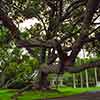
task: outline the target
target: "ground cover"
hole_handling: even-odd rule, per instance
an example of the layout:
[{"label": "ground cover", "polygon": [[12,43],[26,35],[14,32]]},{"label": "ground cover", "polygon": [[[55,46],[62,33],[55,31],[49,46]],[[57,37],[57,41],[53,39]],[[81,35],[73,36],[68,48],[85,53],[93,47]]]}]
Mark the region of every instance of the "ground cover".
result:
[{"label": "ground cover", "polygon": [[[22,95],[18,97],[18,100],[35,100],[42,99],[51,98],[60,97],[73,95],[83,93],[85,92],[96,91],[100,90],[100,87],[96,87],[86,88],[78,88],[74,89],[76,88],[66,87],[59,87],[57,90],[59,91],[25,91]],[[16,92],[16,90],[4,89],[0,89],[0,100],[13,100],[11,98]]]}]

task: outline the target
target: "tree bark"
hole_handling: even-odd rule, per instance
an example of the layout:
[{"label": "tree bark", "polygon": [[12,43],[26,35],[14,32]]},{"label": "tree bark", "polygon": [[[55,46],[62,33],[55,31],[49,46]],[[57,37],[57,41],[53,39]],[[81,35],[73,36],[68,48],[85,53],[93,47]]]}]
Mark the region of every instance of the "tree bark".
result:
[{"label": "tree bark", "polygon": [[[48,73],[45,72],[40,69],[39,83],[39,89],[48,89],[49,84],[48,83]],[[40,54],[40,62],[41,64],[45,63],[46,57],[46,48],[42,48]]]}]

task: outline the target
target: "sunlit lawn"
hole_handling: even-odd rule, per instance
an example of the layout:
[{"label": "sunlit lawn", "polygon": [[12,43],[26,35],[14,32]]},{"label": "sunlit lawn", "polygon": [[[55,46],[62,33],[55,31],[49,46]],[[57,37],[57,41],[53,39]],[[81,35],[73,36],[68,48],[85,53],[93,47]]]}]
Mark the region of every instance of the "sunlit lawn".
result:
[{"label": "sunlit lawn", "polygon": [[[55,91],[27,91],[23,93],[23,95],[18,97],[18,100],[34,100],[43,99],[46,98],[44,99],[49,98],[53,98],[57,97],[66,96],[78,94],[90,91],[93,91],[100,90],[100,87],[85,88],[76,88],[76,89],[68,87],[59,87],[58,89],[58,93],[57,91],[53,92]],[[11,97],[12,96],[14,95],[16,90],[1,89],[0,90],[0,100],[12,100]]]}]

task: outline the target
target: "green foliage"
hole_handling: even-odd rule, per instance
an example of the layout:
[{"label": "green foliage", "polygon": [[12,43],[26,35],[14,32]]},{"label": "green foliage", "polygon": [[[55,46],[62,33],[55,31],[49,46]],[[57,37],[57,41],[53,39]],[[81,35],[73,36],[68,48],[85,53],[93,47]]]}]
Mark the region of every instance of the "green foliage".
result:
[{"label": "green foliage", "polygon": [[0,68],[3,72],[2,74],[5,74],[6,78],[5,79],[6,82],[10,80],[14,80],[19,82],[20,80],[20,82],[26,80],[25,77],[26,74],[27,76],[33,73],[35,69],[38,69],[39,67],[39,62],[37,58],[31,56],[26,53],[27,54],[23,55],[23,52],[26,52],[21,50],[21,49],[14,47],[16,48],[0,48],[0,59],[1,63]]},{"label": "green foliage", "polygon": [[7,43],[9,38],[10,38],[8,29],[3,26],[0,26],[0,44],[5,43]]},{"label": "green foliage", "polygon": [[80,66],[82,64],[93,63],[91,62],[99,61],[100,59],[100,57],[91,58],[90,56],[90,58],[86,58],[80,59],[82,58],[77,58],[76,61],[75,66]]},{"label": "green foliage", "polygon": [[40,38],[41,36],[41,32],[43,31],[42,26],[40,23],[35,23],[33,27],[32,25],[30,29],[28,29],[26,28],[24,32],[21,32],[21,35],[20,35],[22,39],[24,39],[28,40],[32,38]]},{"label": "green foliage", "polygon": [[62,25],[62,27],[61,31],[64,33],[68,32],[72,32],[73,28],[73,26],[72,26],[68,23],[66,23]]},{"label": "green foliage", "polygon": [[37,17],[37,16],[40,12],[42,7],[41,6],[40,4],[41,0],[30,0],[28,3],[27,7],[26,7],[22,13],[24,17],[25,16],[27,18]]}]

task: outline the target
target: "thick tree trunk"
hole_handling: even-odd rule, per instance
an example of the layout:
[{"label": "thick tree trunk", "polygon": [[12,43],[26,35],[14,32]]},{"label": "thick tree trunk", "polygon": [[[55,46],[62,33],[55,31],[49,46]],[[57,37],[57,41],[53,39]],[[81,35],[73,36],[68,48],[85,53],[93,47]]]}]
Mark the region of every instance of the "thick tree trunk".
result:
[{"label": "thick tree trunk", "polygon": [[45,90],[49,88],[49,84],[47,76],[48,76],[48,73],[42,72],[41,70],[40,74],[39,85],[39,89],[41,89]]},{"label": "thick tree trunk", "polygon": [[[47,76],[48,78],[48,73],[46,73],[46,72],[41,70],[41,67],[40,69],[39,82],[39,89],[48,89],[49,87],[49,85],[48,82],[49,84],[48,79]],[[46,48],[42,48],[41,50],[40,57],[40,62],[41,64],[45,63],[46,57]],[[44,66],[43,65],[43,67],[44,67]]]}]

